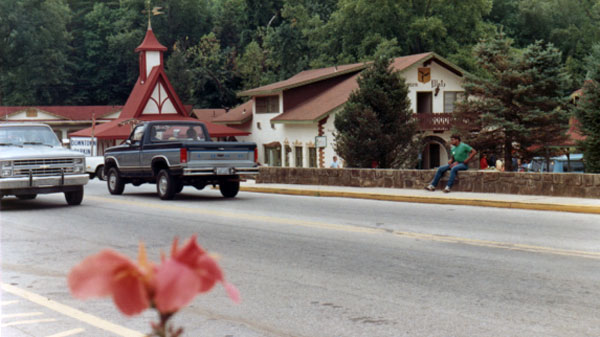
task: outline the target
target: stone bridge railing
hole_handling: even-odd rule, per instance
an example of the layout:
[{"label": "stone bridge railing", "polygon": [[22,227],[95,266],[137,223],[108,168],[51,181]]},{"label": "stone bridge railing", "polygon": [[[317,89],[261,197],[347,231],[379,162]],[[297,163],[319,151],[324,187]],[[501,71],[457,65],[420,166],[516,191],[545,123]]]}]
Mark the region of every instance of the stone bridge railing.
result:
[{"label": "stone bridge railing", "polygon": [[[494,171],[469,170],[459,172],[457,181],[453,187],[453,191],[534,195],[569,197],[600,198],[600,174],[543,173],[500,172]],[[341,186],[398,188],[421,189],[432,180],[436,170],[403,170],[381,169],[352,169],[348,168],[338,169],[262,167],[261,167],[256,183],[265,183],[296,184]],[[448,172],[437,187],[444,187],[449,173]]]}]

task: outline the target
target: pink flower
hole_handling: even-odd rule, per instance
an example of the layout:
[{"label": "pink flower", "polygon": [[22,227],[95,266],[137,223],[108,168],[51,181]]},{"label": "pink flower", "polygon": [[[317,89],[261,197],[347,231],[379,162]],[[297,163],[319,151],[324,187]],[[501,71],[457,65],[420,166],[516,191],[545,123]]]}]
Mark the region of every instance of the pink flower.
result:
[{"label": "pink flower", "polygon": [[[68,284],[73,295],[82,299],[93,297],[112,296],[115,303],[120,311],[127,315],[135,315],[149,307],[149,293],[152,289],[151,269],[139,267],[126,257],[112,250],[104,250],[99,253],[85,259],[78,265],[72,269],[68,277]],[[140,259],[145,258],[144,247],[140,244]]]},{"label": "pink flower", "polygon": [[157,267],[147,260],[144,244],[140,244],[138,261],[137,265],[126,257],[112,250],[104,250],[97,254],[85,259],[71,270],[68,279],[70,289],[74,296],[83,299],[93,297],[111,296],[120,311],[127,315],[136,315],[152,305],[162,314],[174,313],[189,303],[199,293],[208,292],[218,281],[223,284],[231,299],[236,302],[240,301],[239,293],[235,287],[224,280],[223,274],[216,261],[203,250],[196,242],[196,236],[192,236],[180,250],[177,246],[177,238],[173,242],[171,255],[170,259],[165,260]]},{"label": "pink flower", "polygon": [[235,287],[224,280],[223,274],[220,268],[214,259],[210,256],[197,244],[195,234],[188,241],[180,250],[177,246],[177,239],[174,240],[170,258],[162,263],[157,269],[156,274],[156,295],[154,299],[154,303],[159,311],[164,313],[175,312],[187,304],[199,293],[203,293],[209,291],[214,286],[216,282],[222,282],[231,299],[236,302],[240,301],[239,293]]}]

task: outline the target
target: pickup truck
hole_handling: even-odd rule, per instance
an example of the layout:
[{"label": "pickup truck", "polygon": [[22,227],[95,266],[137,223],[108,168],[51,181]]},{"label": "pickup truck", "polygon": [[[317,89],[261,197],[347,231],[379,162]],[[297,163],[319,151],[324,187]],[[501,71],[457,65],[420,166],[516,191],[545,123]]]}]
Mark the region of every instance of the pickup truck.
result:
[{"label": "pickup truck", "polygon": [[216,142],[212,141],[204,124],[198,121],[152,121],[137,125],[132,131],[128,139],[121,145],[108,148],[104,153],[105,163],[104,168],[109,192],[114,195],[122,194],[127,183],[136,186],[146,183],[156,184],[158,196],[165,201],[171,199],[186,186],[192,186],[200,190],[209,185],[218,186],[222,195],[227,198],[234,198],[239,190],[241,176],[258,175],[257,153],[256,144],[249,142]]},{"label": "pickup truck", "polygon": [[35,199],[38,194],[63,192],[68,205],[78,205],[82,203],[84,192],[84,185],[89,181],[89,176],[85,171],[85,159],[83,154],[63,148],[55,134],[49,126],[44,124],[20,124],[2,123],[0,127],[0,198],[9,195],[14,195],[18,198],[24,200]]},{"label": "pickup truck", "polygon": [[90,180],[96,177],[100,180],[105,180],[104,169],[104,156],[86,156],[86,172],[89,174]]}]

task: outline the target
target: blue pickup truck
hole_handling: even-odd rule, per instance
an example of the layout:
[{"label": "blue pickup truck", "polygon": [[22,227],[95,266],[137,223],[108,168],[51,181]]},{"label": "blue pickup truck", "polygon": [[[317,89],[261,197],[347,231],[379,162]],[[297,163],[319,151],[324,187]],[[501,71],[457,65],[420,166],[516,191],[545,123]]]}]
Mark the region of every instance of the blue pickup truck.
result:
[{"label": "blue pickup truck", "polygon": [[104,171],[107,181],[108,189],[111,194],[122,194],[127,183],[138,186],[144,183],[155,183],[159,197],[164,200],[172,199],[185,186],[193,186],[200,190],[208,185],[219,186],[222,195],[227,198],[233,198],[238,194],[241,177],[258,174],[257,153],[256,144],[249,142],[216,142],[212,141],[203,122],[187,121],[153,121],[137,125],[132,131],[128,139],[121,145],[108,148],[104,155]]}]

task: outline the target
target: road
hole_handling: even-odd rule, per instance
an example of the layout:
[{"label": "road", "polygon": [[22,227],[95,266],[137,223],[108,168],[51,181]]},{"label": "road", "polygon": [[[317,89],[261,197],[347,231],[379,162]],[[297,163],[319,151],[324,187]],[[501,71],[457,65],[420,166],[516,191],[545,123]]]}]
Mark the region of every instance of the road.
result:
[{"label": "road", "polygon": [[173,237],[186,238],[195,233],[201,246],[218,255],[227,279],[238,287],[243,298],[240,305],[229,300],[222,286],[196,298],[193,303],[175,316],[174,324],[185,327],[185,336],[324,336],[600,336],[600,219],[598,215],[406,203],[351,199],[290,196],[242,192],[234,200],[223,199],[217,190],[186,187],[174,201],[160,201],[153,185],[127,186],[123,196],[109,196],[104,183],[95,179],[87,185],[83,205],[67,207],[62,195],[43,195],[30,202],[4,197],[0,207],[2,279],[2,336],[137,336],[149,332],[149,322],[155,319],[151,311],[135,317],[120,316],[110,299],[77,300],[71,297],[65,284],[68,270],[85,257],[109,247],[135,259],[139,240],[145,242],[151,259],[158,261],[161,251],[168,252]]}]

